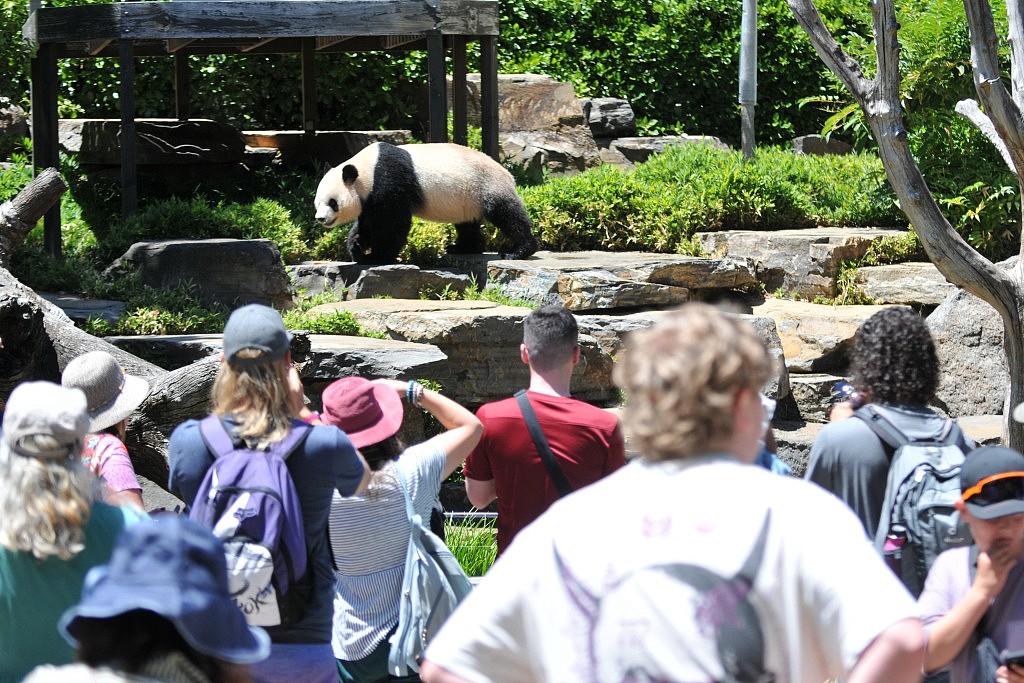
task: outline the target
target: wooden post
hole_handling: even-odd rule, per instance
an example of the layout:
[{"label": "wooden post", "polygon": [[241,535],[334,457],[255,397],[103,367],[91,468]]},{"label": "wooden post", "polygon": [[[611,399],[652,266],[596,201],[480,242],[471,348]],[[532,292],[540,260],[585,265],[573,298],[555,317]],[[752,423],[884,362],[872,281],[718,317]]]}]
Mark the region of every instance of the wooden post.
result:
[{"label": "wooden post", "polygon": [[188,63],[188,54],[180,51],[174,54],[174,78],[175,100],[175,116],[180,121],[188,121],[191,115],[190,106],[190,92],[191,84],[190,71]]},{"label": "wooden post", "polygon": [[[40,43],[31,64],[31,86],[30,95],[31,105],[33,165],[35,174],[49,167],[59,167],[57,88],[58,77],[55,45],[48,43]],[[58,201],[44,214],[44,249],[51,258],[60,258],[62,254],[61,221],[60,202]]]},{"label": "wooden post", "polygon": [[480,70],[481,80],[481,121],[483,151],[497,161],[499,157],[498,127],[499,129],[497,62],[497,36],[480,36],[481,46]]},{"label": "wooden post", "polygon": [[446,78],[444,47],[444,36],[436,30],[429,33],[427,37],[428,67],[428,91],[429,127],[428,138],[429,142],[447,142],[447,111]]},{"label": "wooden post", "polygon": [[120,136],[121,152],[122,204],[122,215],[127,216],[135,214],[138,208],[137,153],[135,112],[134,77],[135,70],[134,59],[134,48],[131,40],[119,40],[120,80],[120,95],[119,99],[121,118]]},{"label": "wooden post", "polygon": [[307,134],[315,133],[317,125],[316,83],[315,64],[315,37],[306,37],[301,39],[301,74],[303,131]]},{"label": "wooden post", "polygon": [[452,104],[453,126],[453,139],[457,144],[468,145],[467,99],[466,90],[466,76],[467,64],[466,36],[455,35],[451,37],[452,43]]}]

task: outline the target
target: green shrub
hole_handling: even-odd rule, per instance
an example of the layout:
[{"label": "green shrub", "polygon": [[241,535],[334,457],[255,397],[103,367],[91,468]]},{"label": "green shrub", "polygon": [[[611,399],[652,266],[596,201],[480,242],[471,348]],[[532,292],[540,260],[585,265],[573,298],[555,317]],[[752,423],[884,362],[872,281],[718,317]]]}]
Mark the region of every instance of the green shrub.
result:
[{"label": "green shrub", "polygon": [[117,286],[121,291],[109,291],[108,294],[125,301],[125,311],[116,323],[110,323],[97,319],[90,319],[85,327],[86,331],[96,336],[123,335],[214,334],[222,332],[230,311],[222,305],[201,303],[198,287],[193,283],[187,281],[169,289],[158,289],[139,284],[136,278],[126,278]]},{"label": "green shrub", "polygon": [[576,176],[555,179],[542,186],[522,189],[522,194],[544,248],[559,250],[595,249],[698,253],[692,236],[697,232],[731,229],[771,230],[826,225],[896,226],[906,224],[896,207],[880,163],[875,155],[857,154],[844,157],[803,156],[781,149],[762,149],[752,161],[745,161],[739,152],[723,152],[704,145],[686,145],[671,147],[629,172],[605,165]]}]

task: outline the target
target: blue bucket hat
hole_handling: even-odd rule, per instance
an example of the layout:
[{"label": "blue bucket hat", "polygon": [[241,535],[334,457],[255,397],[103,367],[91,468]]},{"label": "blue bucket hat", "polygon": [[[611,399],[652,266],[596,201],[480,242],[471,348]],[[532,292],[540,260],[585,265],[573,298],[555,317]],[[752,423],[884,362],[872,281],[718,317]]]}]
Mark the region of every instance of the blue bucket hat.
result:
[{"label": "blue bucket hat", "polygon": [[169,620],[188,644],[198,651],[224,661],[240,664],[254,663],[266,659],[270,650],[270,638],[263,629],[249,625],[229,594],[223,545],[210,531],[183,517],[165,515],[128,526],[119,537],[109,563],[90,570],[85,579],[81,602],[63,614],[59,622],[60,632],[73,646],[77,646],[76,634],[89,627],[84,620],[112,618],[133,610],[148,610]]}]

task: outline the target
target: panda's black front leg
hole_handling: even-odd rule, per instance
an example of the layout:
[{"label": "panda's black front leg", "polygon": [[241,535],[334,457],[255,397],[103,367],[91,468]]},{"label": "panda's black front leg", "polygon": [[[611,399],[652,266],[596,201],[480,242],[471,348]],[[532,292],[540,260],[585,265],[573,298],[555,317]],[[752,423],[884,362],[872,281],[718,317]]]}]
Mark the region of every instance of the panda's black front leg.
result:
[{"label": "panda's black front leg", "polygon": [[456,233],[456,241],[448,251],[454,254],[478,254],[483,253],[485,246],[485,239],[482,233],[480,222],[468,222],[455,225]]},{"label": "panda's black front leg", "polygon": [[367,261],[366,252],[360,241],[359,228],[359,223],[357,219],[350,227],[347,239],[346,247],[350,261],[351,260],[358,263],[364,263]]}]

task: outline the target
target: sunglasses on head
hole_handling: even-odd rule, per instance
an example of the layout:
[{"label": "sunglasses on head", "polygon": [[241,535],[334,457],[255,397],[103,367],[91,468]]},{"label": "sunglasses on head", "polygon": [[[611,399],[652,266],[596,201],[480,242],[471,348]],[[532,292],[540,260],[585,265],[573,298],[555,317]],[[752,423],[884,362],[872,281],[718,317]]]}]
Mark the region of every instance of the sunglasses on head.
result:
[{"label": "sunglasses on head", "polygon": [[1024,500],[1024,472],[1019,471],[1001,473],[984,478],[974,485],[962,492],[962,502],[969,503],[983,506],[1013,499]]}]

